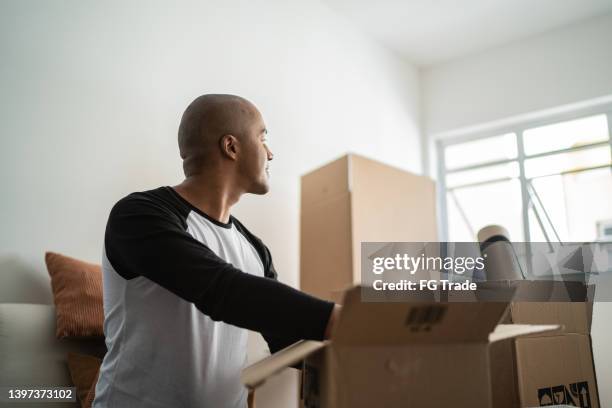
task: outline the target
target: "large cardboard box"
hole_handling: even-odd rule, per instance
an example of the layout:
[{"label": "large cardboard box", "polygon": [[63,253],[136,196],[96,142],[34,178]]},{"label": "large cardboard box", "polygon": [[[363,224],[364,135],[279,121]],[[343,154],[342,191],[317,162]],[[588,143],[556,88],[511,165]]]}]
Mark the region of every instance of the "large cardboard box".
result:
[{"label": "large cardboard box", "polygon": [[307,408],[436,407],[495,407],[489,350],[492,344],[523,335],[545,332],[558,329],[557,325],[497,325],[509,308],[509,302],[485,303],[479,302],[457,303],[421,302],[401,303],[397,302],[371,303],[361,301],[361,289],[357,287],[347,292],[338,325],[330,342],[305,341],[297,343],[245,369],[242,375],[242,382],[249,387],[257,387],[273,374],[304,359],[302,405]]},{"label": "large cardboard box", "polygon": [[436,204],[435,184],[430,178],[413,174],[354,154],[349,154],[303,176],[301,180],[301,202],[300,287],[303,291],[322,298],[338,301],[332,293],[342,293],[346,288],[360,282],[360,242],[429,242],[437,241]]},{"label": "large cardboard box", "polygon": [[[497,344],[492,348],[492,372],[498,391],[494,397],[503,402],[508,401],[508,395],[513,394],[514,406],[529,407],[564,404],[582,407],[599,407],[599,398],[590,335],[592,308],[593,288],[578,282],[517,281],[504,283],[517,289],[505,322],[517,324],[559,324],[562,328],[555,332],[540,333]],[[543,295],[549,301],[540,301]],[[569,299],[575,301],[560,301]]]}]

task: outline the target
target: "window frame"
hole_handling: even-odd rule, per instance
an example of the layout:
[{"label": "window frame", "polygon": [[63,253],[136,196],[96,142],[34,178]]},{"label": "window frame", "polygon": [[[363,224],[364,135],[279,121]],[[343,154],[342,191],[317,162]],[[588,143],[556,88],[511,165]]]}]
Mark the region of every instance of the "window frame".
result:
[{"label": "window frame", "polygon": [[[475,131],[467,131],[455,136],[439,137],[435,139],[437,159],[438,199],[441,241],[449,241],[448,211],[446,178],[447,174],[462,171],[488,167],[494,165],[517,162],[519,167],[519,177],[522,207],[521,212],[522,224],[525,242],[531,242],[531,233],[529,223],[529,209],[530,199],[528,189],[528,181],[542,176],[527,178],[525,174],[525,161],[529,159],[549,156],[561,153],[567,153],[595,148],[608,145],[610,149],[611,162],[605,165],[586,168],[579,171],[601,168],[612,168],[612,102],[603,105],[573,110],[561,113],[542,115],[538,118],[518,121],[502,126],[492,126],[485,130]],[[585,118],[598,115],[605,115],[607,120],[608,140],[584,145],[529,155],[525,154],[523,139],[523,133],[527,130],[538,127]],[[496,160],[448,169],[445,162],[445,149],[450,146],[498,136],[512,132],[516,135],[517,151],[517,158]],[[470,185],[466,184],[458,188]]]}]

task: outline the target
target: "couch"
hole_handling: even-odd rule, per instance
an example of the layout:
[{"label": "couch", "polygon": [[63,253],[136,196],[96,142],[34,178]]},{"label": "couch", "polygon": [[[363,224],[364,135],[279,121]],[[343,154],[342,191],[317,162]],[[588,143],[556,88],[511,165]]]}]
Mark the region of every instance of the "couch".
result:
[{"label": "couch", "polygon": [[[46,271],[37,271],[26,268],[0,270],[0,286],[2,286],[0,301],[0,387],[14,386],[24,388],[30,387],[73,386],[67,364],[67,353],[72,352],[102,357],[106,350],[103,339],[66,339],[58,340],[55,335],[56,325],[55,307],[47,302],[52,299],[50,284],[48,286],[48,293],[34,293],[30,290],[32,282],[39,282],[45,277]],[[80,407],[78,402],[69,402],[53,403],[46,402],[40,405],[46,408],[63,407]],[[23,402],[0,403],[0,406],[22,408],[30,405]]]}]

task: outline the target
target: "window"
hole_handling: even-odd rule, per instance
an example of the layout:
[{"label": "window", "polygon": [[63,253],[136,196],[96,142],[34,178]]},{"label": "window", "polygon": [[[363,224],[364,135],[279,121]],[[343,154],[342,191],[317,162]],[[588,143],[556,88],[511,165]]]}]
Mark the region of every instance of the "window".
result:
[{"label": "window", "polygon": [[475,241],[478,230],[487,225],[498,224],[508,229],[511,241],[548,242],[611,241],[612,215],[612,153],[611,128],[612,112],[602,112],[596,114],[577,116],[567,120],[557,119],[544,122],[523,124],[496,134],[469,135],[453,140],[438,141],[440,194],[443,237],[449,241]]}]

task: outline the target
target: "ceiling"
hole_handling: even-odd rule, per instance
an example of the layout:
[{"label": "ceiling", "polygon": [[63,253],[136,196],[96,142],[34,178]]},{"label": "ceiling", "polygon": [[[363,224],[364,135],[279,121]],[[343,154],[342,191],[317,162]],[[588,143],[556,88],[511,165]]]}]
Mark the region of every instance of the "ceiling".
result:
[{"label": "ceiling", "polygon": [[346,17],[386,47],[393,50],[415,64],[422,66],[431,65],[506,44],[599,15],[612,13],[612,0],[347,0],[324,0],[330,7]]}]

